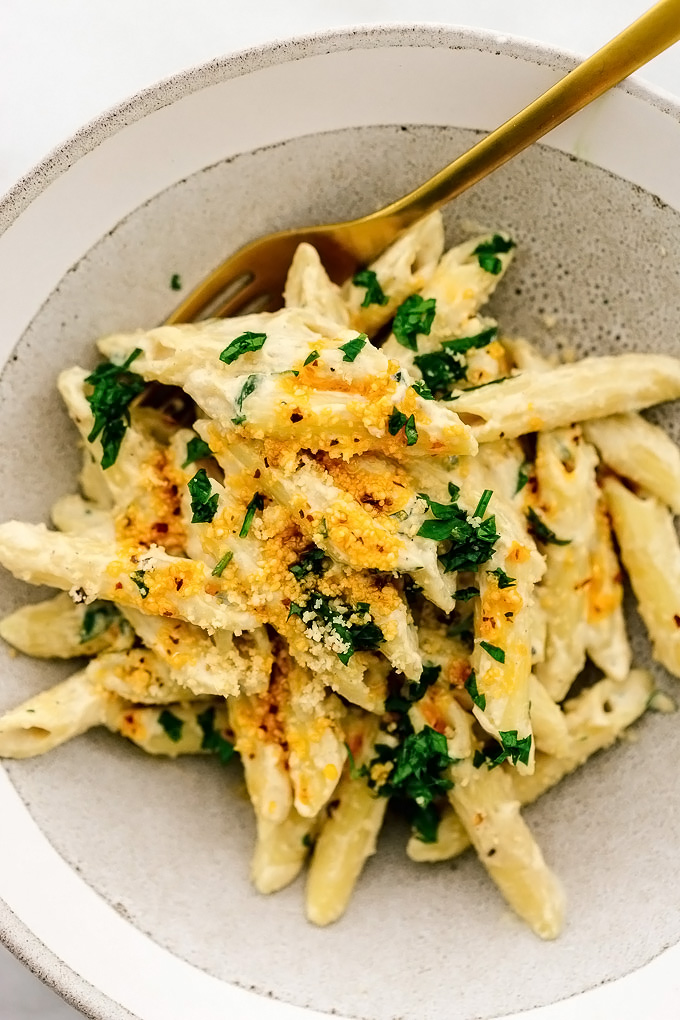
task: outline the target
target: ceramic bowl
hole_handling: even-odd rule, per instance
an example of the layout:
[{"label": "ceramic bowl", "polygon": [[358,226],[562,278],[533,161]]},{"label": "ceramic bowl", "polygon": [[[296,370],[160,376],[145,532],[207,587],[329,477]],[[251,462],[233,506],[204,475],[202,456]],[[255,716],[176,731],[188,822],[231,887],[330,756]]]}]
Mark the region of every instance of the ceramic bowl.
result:
[{"label": "ceramic bowl", "polygon": [[[156,761],[102,731],[89,734],[40,759],[6,764],[0,771],[0,927],[4,939],[35,971],[91,1017],[177,1020],[237,1017],[306,1020],[331,1014],[368,1020],[467,1020],[520,1014],[538,1018],[676,1016],[680,954],[680,883],[677,878],[680,808],[677,780],[680,728],[676,717],[656,715],[641,721],[633,741],[597,758],[526,813],[569,898],[568,925],[554,943],[539,942],[511,916],[471,855],[435,866],[411,864],[404,855],[405,832],[396,825],[384,834],[342,922],[322,931],[305,924],[300,882],[272,898],[259,897],[247,882],[254,823],[235,768],[226,771],[206,760]],[[0,206],[0,281],[5,295],[0,310],[0,519],[45,520],[54,497],[75,487],[75,438],[54,390],[57,372],[75,362],[94,364],[93,340],[103,333],[161,321],[177,299],[168,282],[178,272],[186,290],[242,242],[269,230],[363,213],[411,188],[546,88],[575,61],[534,45],[463,30],[412,26],[331,34],[263,48],[213,63],[161,84],[88,126],[27,177]],[[519,244],[518,257],[494,300],[494,313],[509,332],[579,353],[642,349],[678,353],[677,324],[680,318],[680,108],[636,84],[620,87],[455,203],[445,214],[452,241],[471,223],[509,231]],[[69,666],[10,657],[2,648],[0,710],[65,676]],[[0,612],[37,595],[3,575]],[[633,625],[637,661],[647,662],[647,642]],[[665,410],[659,416],[677,434],[678,419]]]}]

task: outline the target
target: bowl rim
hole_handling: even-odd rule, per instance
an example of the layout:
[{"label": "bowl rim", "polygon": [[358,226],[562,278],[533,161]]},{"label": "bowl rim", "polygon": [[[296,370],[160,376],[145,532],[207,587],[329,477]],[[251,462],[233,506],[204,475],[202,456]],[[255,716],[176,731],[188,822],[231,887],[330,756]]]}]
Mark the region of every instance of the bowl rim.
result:
[{"label": "bowl rim", "polygon": [[[154,112],[204,88],[276,65],[343,50],[396,47],[441,48],[495,52],[567,73],[584,59],[575,53],[522,36],[449,23],[417,22],[370,24],[300,34],[234,51],[160,79],[86,122],[64,142],[51,149],[0,198],[0,237],[46,188],[107,138]],[[102,992],[58,957],[0,897],[0,942],[37,977],[90,1020],[140,1020],[134,1014]],[[615,87],[680,122],[680,98],[634,75]],[[609,984],[613,985],[649,965],[644,964]],[[585,994],[588,990],[558,1001],[564,1004]],[[512,1016],[532,1015],[535,1009],[528,1009]]]}]

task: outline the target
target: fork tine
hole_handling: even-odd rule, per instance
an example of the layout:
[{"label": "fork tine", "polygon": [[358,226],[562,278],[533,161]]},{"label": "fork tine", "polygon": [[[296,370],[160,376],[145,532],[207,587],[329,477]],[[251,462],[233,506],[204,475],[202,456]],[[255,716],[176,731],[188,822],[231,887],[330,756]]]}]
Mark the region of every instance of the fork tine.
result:
[{"label": "fork tine", "polygon": [[[263,279],[261,275],[254,275],[248,284],[234,292],[219,304],[212,314],[217,317],[228,317],[246,314],[256,311],[273,310],[270,305],[276,306],[276,296],[272,292],[272,287],[267,280]],[[279,296],[278,306],[280,307],[281,301]]]},{"label": "fork tine", "polygon": [[[335,237],[327,236],[323,229],[309,228],[304,231],[286,231],[255,240],[244,246],[219,266],[194,289],[166,320],[169,325],[196,321],[208,315],[222,317],[243,314],[254,301],[261,299],[258,310],[274,311],[282,306],[282,296],[288,269],[298,244],[304,240],[316,245],[331,278],[341,281],[351,274],[357,263],[356,258],[341,245]],[[241,286],[244,277],[248,282]]]}]

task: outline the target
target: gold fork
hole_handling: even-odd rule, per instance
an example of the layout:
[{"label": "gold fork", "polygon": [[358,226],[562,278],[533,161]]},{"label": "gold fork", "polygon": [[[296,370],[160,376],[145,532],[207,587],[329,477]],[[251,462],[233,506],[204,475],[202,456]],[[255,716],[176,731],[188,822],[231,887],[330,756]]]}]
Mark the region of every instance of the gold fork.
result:
[{"label": "gold fork", "polygon": [[205,278],[167,319],[168,324],[192,321],[209,313],[218,316],[236,315],[247,310],[273,310],[280,306],[287,272],[297,246],[305,240],[316,247],[331,278],[341,283],[361,265],[371,261],[407,227],[465,191],[680,39],[680,0],[662,0],[537,99],[415,190],[371,214],[348,221],[279,232],[259,238],[240,249]]}]

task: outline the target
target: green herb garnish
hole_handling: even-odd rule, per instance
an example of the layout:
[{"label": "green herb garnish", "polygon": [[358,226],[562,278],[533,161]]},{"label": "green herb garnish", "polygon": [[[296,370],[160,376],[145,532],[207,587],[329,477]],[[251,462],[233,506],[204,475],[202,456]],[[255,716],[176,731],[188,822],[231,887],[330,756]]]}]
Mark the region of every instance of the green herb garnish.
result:
[{"label": "green herb garnish", "polygon": [[390,694],[385,701],[385,709],[392,712],[407,713],[411,705],[421,700],[428,688],[436,682],[441,672],[441,666],[430,663],[425,663],[419,680],[402,686],[400,694]]},{"label": "green herb garnish", "polygon": [[442,398],[449,398],[451,391],[452,385],[467,378],[467,366],[464,360],[459,356],[453,356],[442,350],[415,356],[414,362],[422,374],[424,383],[433,394],[438,394]]},{"label": "green herb garnish", "polygon": [[417,352],[417,336],[420,334],[429,335],[436,312],[436,302],[434,298],[424,299],[419,295],[415,294],[408,297],[397,310],[393,324],[393,332],[398,342],[403,346]]},{"label": "green herb garnish", "polygon": [[181,276],[176,273],[171,276],[170,286],[173,291],[179,291],[182,287],[182,283]]},{"label": "green herb garnish", "polygon": [[528,470],[530,466],[529,462],[523,461],[518,470],[518,474],[517,483],[515,491],[515,495],[521,491],[527,484],[529,480]]},{"label": "green herb garnish", "polygon": [[368,341],[367,335],[363,333],[354,338],[341,346],[338,349],[344,352],[343,362],[354,362],[356,358]]},{"label": "green herb garnish", "polygon": [[416,393],[424,399],[427,400],[431,400],[435,399],[433,394],[423,380],[417,380],[411,384]]},{"label": "green herb garnish", "polygon": [[512,240],[505,238],[498,234],[494,234],[492,238],[488,241],[481,242],[475,249],[473,254],[477,256],[478,262],[481,268],[493,275],[497,275],[502,271],[503,265],[502,261],[497,255],[506,253],[516,246]]},{"label": "green herb garnish", "polygon": [[184,724],[183,720],[167,709],[163,709],[158,716],[158,722],[172,742],[176,743],[180,741]]},{"label": "green herb garnish", "polygon": [[529,529],[534,536],[540,541],[545,544],[553,544],[563,546],[571,543],[571,539],[560,539],[556,535],[540,518],[533,508],[529,508],[527,512],[527,517],[529,524]]},{"label": "green herb garnish", "polygon": [[495,660],[500,663],[505,663],[505,651],[497,646],[482,640],[479,645]]},{"label": "green herb garnish", "polygon": [[302,554],[298,561],[292,564],[288,568],[299,582],[309,575],[321,576],[324,572],[324,560],[326,555],[322,549],[314,547]]},{"label": "green herb garnish", "polygon": [[485,510],[490,498],[490,490],[486,490],[474,515],[470,517],[456,502],[460,491],[454,486],[449,486],[449,491],[452,498],[452,504],[441,504],[432,500],[424,493],[418,494],[426,501],[435,520],[426,520],[420,527],[417,535],[440,542],[450,541],[451,545],[439,558],[445,572],[474,570],[483,563],[487,562],[499,537],[495,529],[495,516],[491,516],[477,524],[471,521],[481,516],[478,511],[482,505]]},{"label": "green herb garnish", "polygon": [[[291,603],[288,617],[299,616],[306,627],[316,626],[329,637],[331,646],[343,664],[347,665],[355,652],[362,651],[376,650],[379,643],[384,642],[384,636],[380,628],[374,623],[370,613],[370,606],[366,603],[358,603],[355,607],[342,603],[338,598],[329,598],[317,592],[312,592],[304,605]],[[311,620],[303,620],[309,614],[313,614]],[[362,617],[361,623],[353,618]]]},{"label": "green herb garnish", "polygon": [[111,603],[100,601],[95,601],[86,608],[79,631],[79,640],[81,644],[91,641],[105,633],[113,623],[121,622],[122,618],[116,606]]},{"label": "green herb garnish", "polygon": [[384,293],[374,270],[364,269],[357,272],[352,278],[352,282],[356,287],[366,287],[366,293],[361,303],[361,307],[366,308],[373,304],[383,306],[388,303],[388,296]]},{"label": "green herb garnish", "polygon": [[392,436],[396,436],[403,428],[406,440],[406,445],[410,447],[416,443],[418,439],[418,435],[414,415],[407,416],[400,411],[394,406],[391,414],[388,419],[388,430]]},{"label": "green herb garnish", "polygon": [[486,489],[483,493],[473,514],[473,518],[482,518],[486,511],[494,491]]},{"label": "green herb garnish", "polygon": [[475,672],[472,671],[465,683],[465,687],[469,694],[474,704],[482,711],[484,711],[486,706],[486,697],[478,691],[476,676]]},{"label": "green herb garnish", "polygon": [[212,493],[211,482],[205,469],[201,468],[188,483],[188,487],[191,497],[192,523],[208,523],[212,521],[216,513],[220,495]]},{"label": "green herb garnish", "polygon": [[497,327],[491,327],[477,334],[465,337],[457,338],[441,342],[444,349],[453,353],[464,354],[472,349],[479,349],[487,346],[496,339],[498,331]]},{"label": "green herb garnish", "polygon": [[454,598],[458,601],[466,602],[476,597],[480,594],[479,588],[473,586],[463,588],[461,589],[457,589],[454,593]]},{"label": "green herb garnish", "polygon": [[183,469],[198,460],[211,457],[213,456],[208,444],[199,437],[194,437],[187,443],[187,458],[182,465]]},{"label": "green herb garnish", "polygon": [[251,527],[255,512],[263,510],[264,506],[264,501],[263,496],[259,493],[255,493],[252,498],[247,507],[243,523],[239,533],[239,537],[243,538],[247,537]]},{"label": "green herb garnish", "polygon": [[220,361],[226,364],[231,364],[244,354],[250,352],[256,352],[262,348],[267,338],[267,334],[247,331],[235,338],[221,353],[219,357]]},{"label": "green herb garnish", "polygon": [[508,575],[502,568],[499,567],[486,573],[497,578],[498,588],[501,590],[516,586],[516,579]]},{"label": "green herb garnish", "polygon": [[215,728],[215,708],[211,706],[197,716],[197,721],[203,733],[201,749],[217,753],[223,765],[227,764],[235,753],[234,745],[219,733]]},{"label": "green herb garnish", "polygon": [[307,357],[303,363],[303,367],[305,367],[317,360],[320,356],[319,351],[313,350]]},{"label": "green herb garnish", "polygon": [[[368,784],[376,790],[377,795],[393,798],[405,808],[418,838],[425,842],[436,841],[439,817],[434,801],[445,794],[454,784],[441,773],[456,761],[449,756],[446,737],[427,725],[416,734],[405,716],[405,728],[410,731],[396,748],[382,744],[375,744],[375,756],[367,768]],[[386,781],[377,786],[370,777],[373,765],[388,763],[393,766]]]},{"label": "green herb garnish", "polygon": [[211,571],[211,575],[214,576],[221,577],[224,570],[233,558],[234,553],[230,550],[224,554]]},{"label": "green herb garnish", "polygon": [[257,386],[259,379],[258,374],[251,374],[246,379],[235,401],[235,408],[238,413],[235,417],[231,419],[233,424],[238,425],[242,425],[246,420],[246,416],[241,413],[243,404],[247,397],[251,395]]},{"label": "green herb garnish", "polygon": [[494,767],[499,765],[508,759],[515,765],[518,761],[528,766],[532,741],[531,735],[523,738],[518,738],[518,733],[515,729],[514,731],[500,731],[499,735],[502,749],[499,755],[498,755],[490,761],[490,767]]},{"label": "green herb garnish", "polygon": [[142,599],[146,599],[150,590],[144,579],[145,577],[146,571],[140,570],[133,572],[130,576],[130,578],[137,587],[140,593]]},{"label": "green herb garnish", "polygon": [[93,412],[94,420],[92,428],[87,437],[89,442],[93,442],[101,435],[102,454],[101,465],[103,469],[107,469],[116,461],[124,435],[130,423],[129,406],[133,399],[142,392],[146,384],[141,376],[129,370],[129,366],[143,352],[138,348],[133,351],[122,365],[116,365],[110,362],[100,365],[84,380],[93,387],[93,392],[86,398]]}]

